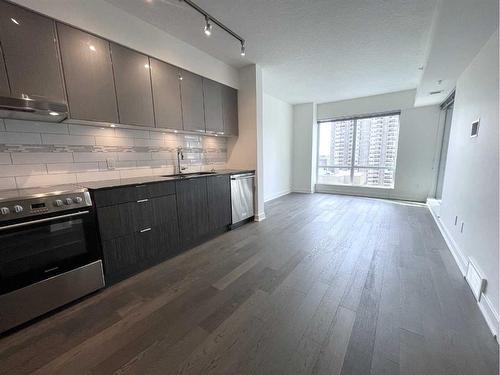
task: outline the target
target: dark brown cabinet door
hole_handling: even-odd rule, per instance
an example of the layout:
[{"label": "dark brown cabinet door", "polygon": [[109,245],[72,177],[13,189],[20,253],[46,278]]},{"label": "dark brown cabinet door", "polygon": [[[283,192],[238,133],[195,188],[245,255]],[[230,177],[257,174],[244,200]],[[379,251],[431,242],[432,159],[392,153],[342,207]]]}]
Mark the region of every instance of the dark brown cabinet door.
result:
[{"label": "dark brown cabinet door", "polygon": [[210,232],[212,231],[226,227],[231,224],[231,207],[230,184],[230,175],[216,175],[218,176],[207,177],[207,193],[208,203],[209,225]]},{"label": "dark brown cabinet door", "polygon": [[237,90],[227,86],[222,86],[222,101],[223,113],[224,133],[227,135],[238,136],[238,107]]},{"label": "dark brown cabinet door", "polygon": [[5,68],[5,63],[4,59],[3,52],[0,44],[0,96],[10,96],[10,89]]},{"label": "dark brown cabinet door", "polygon": [[125,47],[111,43],[111,51],[118,106],[119,122],[123,124],[146,126],[154,127],[153,101],[152,95],[150,69],[148,57]]},{"label": "dark brown cabinet door", "polygon": [[185,247],[194,243],[208,233],[207,188],[207,183],[206,178],[197,178],[176,182],[177,200],[177,208],[179,220],[179,228],[181,240]]},{"label": "dark brown cabinet door", "polygon": [[222,110],[222,85],[214,81],[203,78],[203,85],[204,107],[206,131],[208,133],[214,133],[223,134],[224,130]]},{"label": "dark brown cabinet door", "polygon": [[153,214],[155,226],[157,229],[156,241],[155,246],[157,248],[158,260],[163,260],[175,254],[179,251],[179,231],[177,210],[176,195],[170,195],[152,199]]},{"label": "dark brown cabinet door", "polygon": [[56,38],[54,21],[48,18],[1,0],[0,5],[0,40],[3,49],[6,68],[10,84],[12,96],[21,97],[23,94],[33,98],[39,98],[59,102],[66,102],[64,93]]},{"label": "dark brown cabinet door", "polygon": [[83,120],[109,122],[118,123],[118,115],[109,43],[105,40],[63,24],[57,22],[57,28],[60,46],[61,56],[71,118]]},{"label": "dark brown cabinet door", "polygon": [[180,69],[169,64],[150,58],[151,73],[156,127],[172,129],[183,129],[182,116],[180,82]]},{"label": "dark brown cabinet door", "polygon": [[184,130],[196,131],[201,132],[205,132],[204,108],[203,103],[203,90],[202,77],[187,71],[182,71],[181,89],[182,107]]}]

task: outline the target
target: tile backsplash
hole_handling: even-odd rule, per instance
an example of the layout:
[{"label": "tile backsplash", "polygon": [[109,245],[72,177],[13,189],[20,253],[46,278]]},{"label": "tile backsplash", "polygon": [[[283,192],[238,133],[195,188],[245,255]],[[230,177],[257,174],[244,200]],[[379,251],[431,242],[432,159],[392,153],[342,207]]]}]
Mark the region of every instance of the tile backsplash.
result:
[{"label": "tile backsplash", "polygon": [[227,158],[227,138],[220,137],[152,131],[145,129],[130,129],[61,123],[62,124],[4,119],[0,119],[0,189],[22,188],[91,181],[166,174],[174,173],[176,162],[176,148],[182,145],[184,152],[184,159],[181,164],[189,171],[224,169]]}]

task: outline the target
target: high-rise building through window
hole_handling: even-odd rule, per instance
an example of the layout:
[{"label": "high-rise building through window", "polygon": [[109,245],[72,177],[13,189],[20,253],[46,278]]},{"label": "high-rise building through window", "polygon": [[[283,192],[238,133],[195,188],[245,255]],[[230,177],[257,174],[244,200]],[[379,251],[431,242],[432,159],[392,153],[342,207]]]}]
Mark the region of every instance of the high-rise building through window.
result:
[{"label": "high-rise building through window", "polygon": [[344,184],[392,188],[394,186],[399,130],[399,113],[365,117],[323,122],[319,124],[318,180],[317,184]]}]

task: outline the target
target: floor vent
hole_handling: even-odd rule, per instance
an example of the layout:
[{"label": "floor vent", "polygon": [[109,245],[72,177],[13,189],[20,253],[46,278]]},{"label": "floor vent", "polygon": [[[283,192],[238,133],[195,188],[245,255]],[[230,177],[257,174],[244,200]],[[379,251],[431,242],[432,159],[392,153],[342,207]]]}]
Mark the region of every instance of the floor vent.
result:
[{"label": "floor vent", "polygon": [[473,263],[471,259],[469,258],[468,266],[467,271],[465,278],[469,285],[477,301],[480,301],[481,295],[484,289],[486,283],[486,279],[482,278],[477,268]]}]

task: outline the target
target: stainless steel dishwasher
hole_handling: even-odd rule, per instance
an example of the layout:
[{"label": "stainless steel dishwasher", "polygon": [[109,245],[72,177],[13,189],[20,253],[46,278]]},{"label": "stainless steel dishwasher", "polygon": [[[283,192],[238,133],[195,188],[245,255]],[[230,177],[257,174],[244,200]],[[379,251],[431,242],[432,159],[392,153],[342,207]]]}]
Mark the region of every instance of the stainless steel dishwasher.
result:
[{"label": "stainless steel dishwasher", "polygon": [[253,218],[254,214],[254,185],[255,175],[253,172],[247,173],[235,174],[231,176],[231,194],[232,216],[232,227],[235,227]]}]

